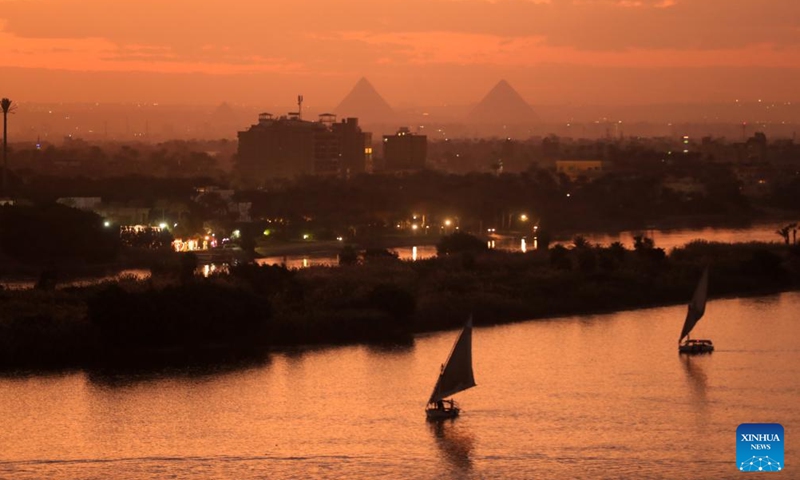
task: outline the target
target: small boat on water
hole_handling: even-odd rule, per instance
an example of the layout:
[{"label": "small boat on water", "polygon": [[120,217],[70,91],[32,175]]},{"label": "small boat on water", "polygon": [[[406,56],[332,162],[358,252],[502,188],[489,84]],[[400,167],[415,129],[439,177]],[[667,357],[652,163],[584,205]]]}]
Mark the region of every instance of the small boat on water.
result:
[{"label": "small boat on water", "polygon": [[428,420],[441,420],[455,418],[460,414],[460,408],[453,399],[445,398],[475,386],[472,364],[472,318],[470,317],[455,343],[447,361],[441,367],[440,373],[426,408],[426,415]]},{"label": "small boat on water", "polygon": [[692,354],[711,353],[714,349],[713,343],[709,340],[705,339],[691,339],[689,336],[692,330],[704,314],[707,300],[709,269],[706,267],[698,283],[691,301],[688,306],[688,310],[684,325],[679,340],[679,353],[684,354]]}]

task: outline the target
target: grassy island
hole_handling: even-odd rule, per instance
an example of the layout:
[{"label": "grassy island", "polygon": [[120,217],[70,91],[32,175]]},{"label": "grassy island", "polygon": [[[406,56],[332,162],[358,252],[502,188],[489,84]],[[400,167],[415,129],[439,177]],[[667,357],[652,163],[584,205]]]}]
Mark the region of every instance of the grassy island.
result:
[{"label": "grassy island", "polygon": [[224,273],[205,278],[185,274],[186,270],[160,272],[146,280],[126,279],[86,287],[45,290],[0,291],[0,369],[81,367],[95,365],[150,363],[166,359],[179,362],[200,358],[224,359],[243,354],[264,352],[279,346],[360,342],[403,342],[417,333],[460,326],[469,313],[477,325],[687,302],[705,265],[711,266],[711,297],[764,294],[793,289],[800,285],[800,246],[766,243],[727,244],[696,241],[668,252],[655,247],[649,239],[638,239],[635,249],[625,249],[622,245],[594,246],[577,237],[572,248],[557,247],[525,253],[484,250],[482,242],[441,242],[439,257],[414,262],[401,260],[385,251],[343,252],[341,266],[291,270],[278,266],[237,265]]}]

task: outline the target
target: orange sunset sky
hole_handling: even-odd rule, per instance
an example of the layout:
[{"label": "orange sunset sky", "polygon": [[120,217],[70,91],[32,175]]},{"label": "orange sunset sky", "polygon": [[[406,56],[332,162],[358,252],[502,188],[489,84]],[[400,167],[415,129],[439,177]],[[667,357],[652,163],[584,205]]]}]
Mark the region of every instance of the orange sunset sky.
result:
[{"label": "orange sunset sky", "polygon": [[291,103],[296,94],[303,93],[310,105],[336,105],[360,77],[366,76],[393,106],[476,103],[499,79],[506,78],[530,104],[633,104],[749,100],[796,101],[800,77],[800,0],[256,0],[0,0],[0,94],[19,101],[219,103]]}]

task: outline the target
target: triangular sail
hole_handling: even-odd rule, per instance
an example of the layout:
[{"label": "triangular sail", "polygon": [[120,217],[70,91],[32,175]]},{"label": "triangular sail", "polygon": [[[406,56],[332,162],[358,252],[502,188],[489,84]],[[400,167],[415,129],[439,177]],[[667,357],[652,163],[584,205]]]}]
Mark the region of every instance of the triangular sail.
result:
[{"label": "triangular sail", "polygon": [[688,306],[688,310],[685,322],[680,337],[679,342],[688,335],[696,324],[704,315],[707,298],[708,286],[708,280],[709,272],[707,267],[706,267],[697,286],[691,301]]},{"label": "triangular sail", "polygon": [[471,316],[456,342],[446,362],[443,367],[430,399],[428,403],[434,403],[456,393],[463,391],[476,385],[474,378],[472,366],[471,340],[472,336],[472,320]]}]

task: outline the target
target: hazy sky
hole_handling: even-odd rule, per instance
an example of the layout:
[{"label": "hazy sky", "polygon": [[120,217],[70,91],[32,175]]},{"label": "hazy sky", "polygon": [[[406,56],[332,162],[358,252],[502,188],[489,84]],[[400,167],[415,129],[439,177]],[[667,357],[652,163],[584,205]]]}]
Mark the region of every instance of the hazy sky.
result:
[{"label": "hazy sky", "polygon": [[0,95],[23,101],[129,101],[187,103],[228,101],[255,104],[288,104],[301,92],[309,105],[335,105],[361,76],[366,76],[393,106],[475,102],[504,77],[532,104],[689,102],[767,99],[771,101],[796,100],[800,76],[800,0],[234,0],[0,0]]}]

